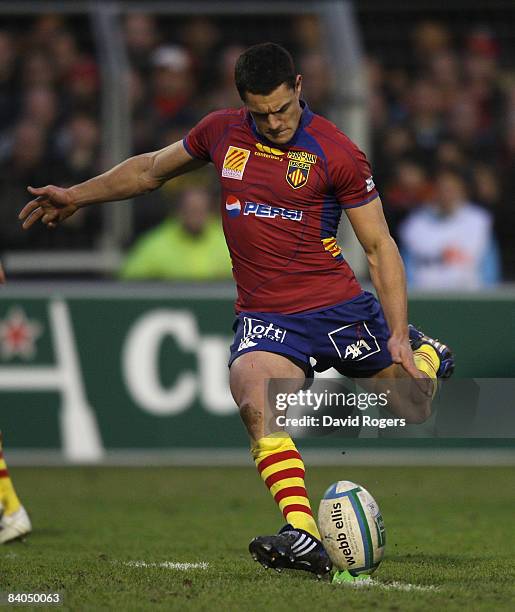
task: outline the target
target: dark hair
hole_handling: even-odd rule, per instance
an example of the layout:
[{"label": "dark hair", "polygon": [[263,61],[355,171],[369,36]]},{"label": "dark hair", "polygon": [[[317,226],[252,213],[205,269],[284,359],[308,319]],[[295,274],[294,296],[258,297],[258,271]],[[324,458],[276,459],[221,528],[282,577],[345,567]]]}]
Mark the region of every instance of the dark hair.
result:
[{"label": "dark hair", "polygon": [[247,92],[262,95],[267,95],[284,83],[291,89],[295,88],[296,74],[293,59],[288,51],[275,43],[268,42],[254,45],[241,54],[236,63],[235,70],[235,85],[243,102]]}]

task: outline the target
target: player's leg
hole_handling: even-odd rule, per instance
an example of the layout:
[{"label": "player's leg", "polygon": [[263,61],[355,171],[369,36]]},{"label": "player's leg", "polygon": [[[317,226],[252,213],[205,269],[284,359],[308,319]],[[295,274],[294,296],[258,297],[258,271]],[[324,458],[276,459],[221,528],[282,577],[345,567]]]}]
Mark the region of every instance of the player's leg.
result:
[{"label": "player's leg", "polygon": [[302,386],[305,378],[303,370],[283,355],[260,351],[245,353],[233,362],[230,369],[230,383],[233,396],[239,408],[241,417],[247,429],[251,442],[251,452],[260,475],[274,498],[287,521],[296,527],[302,528],[318,538],[319,534],[312,513],[304,482],[304,463],[291,437],[284,431],[271,431],[265,424],[265,415],[271,416],[274,407],[264,408],[267,401],[267,384],[270,379],[287,379],[292,381],[289,392],[297,392]]},{"label": "player's leg", "polygon": [[370,379],[358,379],[358,384],[370,392],[388,394],[388,404],[387,409],[393,416],[405,419],[407,424],[419,424],[425,422],[431,414],[431,407],[434,382],[428,374],[421,372],[420,377],[416,380],[402,368],[401,364],[393,364],[388,367],[370,376]]},{"label": "player's leg", "polygon": [[262,351],[244,353],[231,364],[230,375],[231,390],[251,440],[251,451],[259,473],[282,512],[287,524],[277,535],[256,537],[251,543],[249,548],[253,557],[265,566],[279,570],[284,567],[307,570],[322,575],[331,570],[331,563],[320,541],[320,536],[312,512],[304,481],[305,470],[302,458],[290,436],[284,431],[270,432],[265,419],[272,414],[273,407],[267,405],[268,399],[267,384],[270,379],[287,379],[291,382],[288,391],[295,392],[302,387],[305,377],[303,370],[285,356]]},{"label": "player's leg", "polygon": [[17,495],[10,477],[3,454],[2,435],[0,431],[0,543],[5,543],[24,536],[28,534],[32,530],[30,520]]},{"label": "player's leg", "polygon": [[[410,338],[415,364],[420,373],[420,377],[416,381],[398,364],[394,364],[374,374],[373,378],[381,384],[386,385],[385,389],[375,387],[376,391],[384,391],[387,387],[390,394],[389,401],[389,409],[396,416],[406,418],[408,423],[421,423],[426,421],[431,414],[431,406],[437,387],[437,381],[451,376],[454,369],[454,358],[450,349],[442,343],[427,336],[410,324],[409,329]],[[389,384],[390,380],[394,384]]]}]

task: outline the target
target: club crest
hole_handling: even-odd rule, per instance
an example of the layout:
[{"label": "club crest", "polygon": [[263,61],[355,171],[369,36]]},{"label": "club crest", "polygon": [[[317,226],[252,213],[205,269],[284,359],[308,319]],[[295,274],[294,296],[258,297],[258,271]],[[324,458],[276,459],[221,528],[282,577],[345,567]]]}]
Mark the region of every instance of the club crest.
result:
[{"label": "club crest", "polygon": [[307,183],[311,166],[309,163],[301,162],[303,161],[290,160],[287,169],[286,176],[286,180],[293,189],[297,189],[303,187]]}]

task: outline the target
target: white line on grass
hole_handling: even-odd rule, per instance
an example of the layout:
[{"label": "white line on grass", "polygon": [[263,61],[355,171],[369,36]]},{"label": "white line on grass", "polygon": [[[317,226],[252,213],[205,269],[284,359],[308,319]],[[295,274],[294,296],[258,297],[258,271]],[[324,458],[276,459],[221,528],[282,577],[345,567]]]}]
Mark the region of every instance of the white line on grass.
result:
[{"label": "white line on grass", "polygon": [[376,587],[385,590],[414,591],[438,591],[440,587],[432,585],[419,585],[408,583],[404,583],[396,581],[385,583],[380,582],[371,578],[366,579],[353,582],[344,582],[339,584],[341,584],[355,588]]},{"label": "white line on grass", "polygon": [[156,567],[168,569],[179,570],[186,571],[195,569],[199,569],[206,570],[210,565],[206,562],[197,562],[193,563],[187,562],[174,562],[168,561],[157,563],[150,563],[143,561],[130,561],[128,562],[124,562],[124,565],[131,567],[155,568]]}]

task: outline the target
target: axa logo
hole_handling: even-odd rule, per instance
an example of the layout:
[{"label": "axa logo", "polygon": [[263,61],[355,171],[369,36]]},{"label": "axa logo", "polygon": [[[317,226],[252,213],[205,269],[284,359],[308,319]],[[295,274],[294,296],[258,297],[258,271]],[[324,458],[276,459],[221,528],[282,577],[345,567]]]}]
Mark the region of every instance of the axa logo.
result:
[{"label": "axa logo", "polygon": [[256,149],[258,150],[253,153],[257,156],[262,157],[269,159],[274,159],[282,162],[282,157],[286,154],[279,149],[265,145],[261,143],[256,143]]},{"label": "axa logo", "polygon": [[346,347],[344,359],[356,359],[362,356],[363,352],[372,350],[368,343],[363,339],[359,339],[356,343],[350,344]]},{"label": "axa logo", "polygon": [[365,320],[338,327],[327,334],[338,356],[342,360],[349,359],[359,361],[366,359],[375,354],[381,351],[380,347],[375,336],[371,332]]}]

